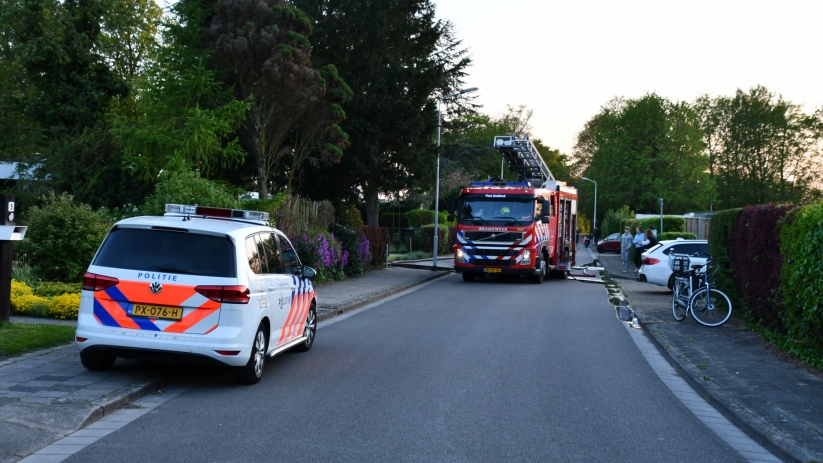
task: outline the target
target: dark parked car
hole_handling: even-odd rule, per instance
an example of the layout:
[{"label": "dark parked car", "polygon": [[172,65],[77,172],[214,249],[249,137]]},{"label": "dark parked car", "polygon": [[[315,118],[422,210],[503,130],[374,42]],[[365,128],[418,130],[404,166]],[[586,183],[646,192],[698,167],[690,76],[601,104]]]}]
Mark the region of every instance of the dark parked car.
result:
[{"label": "dark parked car", "polygon": [[597,246],[597,251],[602,253],[605,252],[609,252],[620,253],[621,247],[621,239],[619,233],[615,233],[607,236],[605,239],[598,241]]}]

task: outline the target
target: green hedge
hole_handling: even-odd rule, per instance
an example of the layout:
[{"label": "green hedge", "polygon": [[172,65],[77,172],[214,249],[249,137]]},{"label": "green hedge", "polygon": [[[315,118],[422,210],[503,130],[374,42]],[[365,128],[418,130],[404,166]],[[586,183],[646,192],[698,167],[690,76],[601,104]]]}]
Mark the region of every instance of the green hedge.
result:
[{"label": "green hedge", "polygon": [[823,246],[823,226],[823,204],[816,204],[795,209],[784,220],[781,227],[781,242],[782,266],[780,279],[783,298],[782,305],[783,318],[788,330],[788,340],[782,345],[788,351],[818,368],[823,368],[823,363],[820,359],[823,352]]},{"label": "green hedge", "polygon": [[738,305],[740,300],[730,262],[728,244],[730,236],[739,216],[743,209],[741,208],[736,208],[715,213],[712,218],[710,225],[708,236],[708,254],[712,255],[714,260],[714,264],[718,269],[713,284],[724,291],[732,300],[734,306]]},{"label": "green hedge", "polygon": [[[642,228],[645,231],[649,226],[653,226],[656,231],[660,234],[660,217],[650,217],[648,218],[639,219],[633,218],[622,220],[620,230],[622,231],[625,226],[629,226],[633,234],[638,226]],[[685,232],[685,220],[683,217],[675,216],[667,216],[663,215],[663,232],[666,233]]]},{"label": "green hedge", "polygon": [[786,329],[781,318],[780,310],[781,292],[779,284],[781,270],[780,237],[779,224],[790,211],[798,206],[791,204],[768,204],[770,205],[747,206],[741,212],[729,237],[728,245],[730,262],[741,302],[737,315],[747,318],[750,322],[777,333],[785,333]]},{"label": "green hedge", "polygon": [[[424,226],[434,224],[434,210],[416,209],[405,213],[407,220],[407,227],[414,228],[421,228]],[[448,214],[446,211],[440,210],[438,214],[438,225],[455,225],[456,221],[448,222]],[[390,224],[387,223],[382,226],[387,226]]]},{"label": "green hedge", "polygon": [[697,239],[696,234],[688,232],[666,232],[664,233],[660,233],[658,237],[659,241],[668,240],[674,240],[678,238],[694,240],[692,239]]},{"label": "green hedge", "polygon": [[407,223],[409,227],[414,228],[419,228],[425,225],[429,224],[433,224],[434,220],[434,211],[425,209],[415,209],[407,212],[405,214],[407,218]]}]

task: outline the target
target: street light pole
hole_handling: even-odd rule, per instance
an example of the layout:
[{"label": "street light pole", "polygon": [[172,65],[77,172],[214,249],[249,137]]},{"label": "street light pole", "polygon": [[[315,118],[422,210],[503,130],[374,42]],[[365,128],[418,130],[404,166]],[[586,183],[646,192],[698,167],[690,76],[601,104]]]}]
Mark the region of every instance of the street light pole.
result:
[{"label": "street light pole", "polygon": [[449,99],[453,98],[462,94],[477,91],[478,87],[473,87],[469,88],[463,89],[458,92],[440,97],[438,100],[438,112],[437,135],[437,152],[436,179],[435,204],[433,250],[433,270],[437,270],[438,243],[439,227],[439,182],[440,160],[440,145],[441,123],[441,106],[443,101]]},{"label": "street light pole", "polygon": [[588,178],[584,177],[581,177],[582,180],[585,180],[594,183],[595,188],[594,193],[594,205],[593,230],[597,227],[596,223],[597,201],[597,182]]}]

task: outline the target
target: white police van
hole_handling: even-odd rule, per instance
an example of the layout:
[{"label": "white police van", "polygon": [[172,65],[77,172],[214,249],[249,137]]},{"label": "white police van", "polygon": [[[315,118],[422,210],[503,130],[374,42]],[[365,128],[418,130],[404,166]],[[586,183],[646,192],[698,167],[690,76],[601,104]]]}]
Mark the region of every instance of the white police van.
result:
[{"label": "white police van", "polygon": [[266,212],[167,204],[165,215],[128,218],[115,223],[98,250],[84,278],[75,340],[84,367],[93,371],[110,369],[118,357],[232,366],[239,383],[254,384],[262,377],[265,359],[292,348],[306,352],[312,347],[317,329],[316,294],[310,279],[316,275],[315,269],[302,265],[293,246],[282,232],[270,226]]}]

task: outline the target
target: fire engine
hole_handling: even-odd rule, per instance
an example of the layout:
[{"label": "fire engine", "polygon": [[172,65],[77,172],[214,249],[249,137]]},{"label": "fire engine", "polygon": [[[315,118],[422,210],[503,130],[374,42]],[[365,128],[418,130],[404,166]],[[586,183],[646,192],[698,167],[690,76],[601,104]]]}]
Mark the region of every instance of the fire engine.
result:
[{"label": "fire engine", "polygon": [[498,136],[494,138],[494,146],[508,164],[511,172],[517,175],[519,181],[494,181],[471,182],[470,186],[462,190],[459,198],[450,202],[450,220],[456,220],[457,242],[453,247],[455,272],[461,273],[465,282],[488,275],[526,275],[536,284],[541,284],[546,276],[566,278],[576,260],[575,238],[577,215],[577,190],[554,177],[527,134],[523,136]]}]

